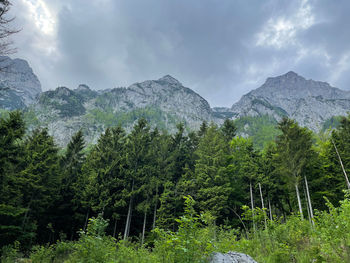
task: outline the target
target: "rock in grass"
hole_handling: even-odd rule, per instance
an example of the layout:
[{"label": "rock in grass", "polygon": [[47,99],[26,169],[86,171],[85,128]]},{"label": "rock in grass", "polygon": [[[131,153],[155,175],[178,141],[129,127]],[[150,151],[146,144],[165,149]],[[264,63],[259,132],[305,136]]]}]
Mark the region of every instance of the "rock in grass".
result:
[{"label": "rock in grass", "polygon": [[255,260],[248,255],[241,253],[235,252],[231,252],[231,251],[225,254],[221,253],[213,253],[212,259],[211,259],[210,263],[257,263]]}]

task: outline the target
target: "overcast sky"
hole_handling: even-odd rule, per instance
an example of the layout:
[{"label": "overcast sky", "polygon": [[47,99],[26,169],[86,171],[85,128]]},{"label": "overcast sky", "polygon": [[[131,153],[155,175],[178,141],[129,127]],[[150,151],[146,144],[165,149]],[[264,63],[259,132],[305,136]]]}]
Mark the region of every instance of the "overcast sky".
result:
[{"label": "overcast sky", "polygon": [[211,106],[230,106],[244,94],[262,85],[267,77],[280,75],[292,70],[305,77],[329,82],[333,86],[344,89],[350,89],[350,0],[287,0],[283,1],[243,0],[49,0],[13,0],[11,13],[16,16],[15,24],[23,30],[13,37],[19,52],[12,56],[26,59],[42,83],[43,90],[53,89],[60,85],[74,88],[82,82],[95,89],[103,89],[129,85],[149,79],[157,79],[168,73],[207,99]]}]

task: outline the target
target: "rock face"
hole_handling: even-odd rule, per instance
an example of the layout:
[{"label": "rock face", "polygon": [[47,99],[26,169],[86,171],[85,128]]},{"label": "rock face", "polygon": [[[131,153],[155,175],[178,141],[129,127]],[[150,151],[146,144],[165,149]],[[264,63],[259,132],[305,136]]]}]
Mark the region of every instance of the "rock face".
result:
[{"label": "rock face", "polygon": [[214,253],[210,262],[211,263],[258,263],[254,260],[248,255],[242,253],[234,252],[229,252],[225,254],[219,253]]},{"label": "rock face", "polygon": [[293,72],[289,72],[284,75],[272,78],[268,78],[262,86],[250,92],[242,97],[239,102],[235,103],[228,112],[231,112],[233,118],[238,118],[244,116],[257,116],[268,115],[273,116],[276,120],[280,120],[282,116],[287,116],[297,121],[300,125],[305,126],[315,131],[319,131],[322,127],[322,124],[333,116],[340,115],[346,115],[350,108],[350,92],[331,87],[328,83],[306,79]]},{"label": "rock face", "polygon": [[33,103],[38,95],[42,92],[40,83],[37,77],[33,72],[27,61],[20,59],[12,59],[6,56],[0,56],[0,108],[11,110],[18,109],[22,109],[29,105]]},{"label": "rock face", "polygon": [[201,124],[203,120],[211,121],[215,119],[212,116],[212,111],[207,101],[190,89],[183,86],[179,81],[168,75],[156,80],[150,80],[139,83],[135,83],[126,89],[120,88],[114,89],[101,95],[99,100],[95,104],[95,106],[103,109],[110,108],[113,112],[124,111],[131,111],[136,109],[151,108],[156,108],[167,114],[170,114],[186,123],[188,128],[197,128]]},{"label": "rock face", "polygon": [[84,131],[86,140],[93,143],[96,142],[99,136],[107,127],[121,125],[128,130],[130,130],[138,118],[143,117],[147,119],[153,127],[157,127],[160,129],[165,129],[171,132],[175,130],[178,123],[183,122],[188,129],[197,129],[203,121],[218,121],[213,115],[210,107],[207,101],[190,89],[184,87],[179,81],[168,75],[156,80],[150,80],[139,83],[135,83],[127,88],[118,88],[96,92],[92,90],[87,86],[82,84],[77,89],[71,90],[65,87],[60,87],[55,90],[43,92],[38,98],[35,104],[31,105],[27,110],[33,112],[40,124],[48,127],[49,131],[60,145],[66,145],[72,135],[80,129]]}]

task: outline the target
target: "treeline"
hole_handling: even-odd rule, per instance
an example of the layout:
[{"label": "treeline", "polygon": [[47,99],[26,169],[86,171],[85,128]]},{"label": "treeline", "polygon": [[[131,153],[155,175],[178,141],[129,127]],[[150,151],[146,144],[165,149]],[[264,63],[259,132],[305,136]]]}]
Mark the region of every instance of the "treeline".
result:
[{"label": "treeline", "polygon": [[343,118],[339,127],[328,136],[316,136],[309,130],[301,127],[292,120],[284,118],[278,124],[280,135],[262,151],[257,151],[250,140],[236,136],[236,128],[232,120],[226,120],[221,127],[204,122],[198,132],[186,133],[182,124],[178,125],[176,133],[171,135],[152,129],[144,119],[140,119],[128,135],[121,127],[108,128],[90,150],[86,151],[82,130],[75,134],[66,149],[59,149],[46,129],[37,129],[26,135],[26,128],[20,112],[12,112],[0,121],[0,247],[18,241],[25,250],[36,244],[53,243],[58,240],[74,240],[78,238],[78,231],[87,227],[88,219],[99,214],[110,221],[106,234],[123,239],[135,238],[143,243],[155,227],[174,231],[179,227],[177,218],[184,214],[184,196],[190,196],[196,201],[193,208],[197,212],[209,212],[216,224],[236,228],[261,228],[254,220],[244,223],[241,217],[243,211],[247,216],[247,205],[253,215],[257,212],[256,207],[265,208],[269,217],[273,215],[284,218],[293,213],[300,213],[303,217],[311,219],[313,209],[324,210],[324,196],[335,204],[344,198],[343,189],[347,188],[345,176],[350,166],[350,117]]}]

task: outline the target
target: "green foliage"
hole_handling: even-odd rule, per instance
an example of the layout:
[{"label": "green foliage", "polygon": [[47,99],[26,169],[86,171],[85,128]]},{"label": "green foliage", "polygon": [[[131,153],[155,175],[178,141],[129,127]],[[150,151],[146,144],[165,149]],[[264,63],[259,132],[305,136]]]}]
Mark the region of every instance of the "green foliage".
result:
[{"label": "green foliage", "polygon": [[242,117],[234,121],[234,123],[237,128],[237,134],[243,134],[252,139],[253,143],[256,148],[261,149],[265,148],[269,143],[275,140],[276,136],[280,133],[276,127],[277,121],[270,116],[264,115],[265,116],[251,117],[253,116]]},{"label": "green foliage", "polygon": [[45,107],[52,109],[57,110],[61,117],[68,117],[77,116],[81,115],[85,113],[85,109],[83,105],[83,98],[76,93],[64,87],[59,87],[53,91],[48,91],[39,97],[39,102]]},{"label": "green foliage", "polygon": [[[349,262],[350,256],[350,201],[348,193],[346,199],[341,202],[338,208],[328,203],[329,211],[319,212],[316,217],[314,226],[308,221],[294,215],[290,216],[284,220],[280,217],[268,222],[267,229],[247,233],[239,237],[238,231],[227,228],[219,228],[212,224],[214,219],[209,213],[203,213],[199,216],[194,210],[195,202],[190,196],[185,198],[185,214],[178,219],[179,229],[175,232],[164,230],[158,228],[154,230],[153,248],[139,247],[134,243],[119,241],[105,235],[103,231],[108,223],[101,216],[91,219],[87,231],[81,233],[80,239],[75,242],[59,242],[55,245],[38,247],[34,248],[30,257],[35,262],[121,262],[125,263],[134,262],[166,263],[207,262],[212,252],[221,252],[234,251],[246,253],[251,256],[258,262],[276,263],[293,262]],[[4,258],[15,258],[18,253],[18,248],[7,247]],[[245,219],[251,220],[250,208],[246,208]],[[255,216],[262,218],[262,211],[255,210]]]},{"label": "green foliage", "polygon": [[185,208],[184,215],[176,220],[179,224],[179,228],[177,232],[166,231],[159,229],[154,230],[158,238],[156,239],[155,244],[154,252],[159,255],[162,260],[161,262],[178,263],[187,263],[206,262],[210,254],[213,250],[212,245],[207,237],[202,235],[200,217],[195,213],[194,206],[195,202],[190,195],[185,198]]},{"label": "green foliage", "polygon": [[342,116],[334,116],[328,119],[324,122],[322,127],[321,132],[325,132],[330,129],[338,128],[340,125],[342,118]]},{"label": "green foliage", "polygon": [[11,263],[15,262],[17,258],[21,257],[22,255],[20,251],[20,243],[17,241],[15,241],[13,245],[7,245],[2,247],[0,251],[0,259],[2,263]]},{"label": "green foliage", "polygon": [[107,127],[120,126],[124,127],[128,127],[135,123],[138,119],[143,118],[161,130],[166,130],[167,127],[175,126],[180,120],[170,114],[165,113],[158,108],[150,106],[143,108],[136,108],[130,111],[118,111],[116,112],[109,108],[108,107],[103,109],[97,108],[91,110],[84,116],[88,121],[94,123],[102,123]]},{"label": "green foliage", "polygon": [[36,127],[40,125],[40,122],[35,111],[34,110],[29,108],[23,111],[23,117],[24,121],[28,127]]},{"label": "green foliage", "polygon": [[[242,251],[250,254],[259,262],[349,262],[350,202],[348,196],[338,205],[338,201],[344,198],[342,190],[347,186],[333,142],[337,147],[346,171],[350,174],[350,117],[342,118],[340,125],[329,137],[324,136],[317,141],[310,131],[297,125],[294,121],[283,119],[278,125],[279,133],[272,144],[267,144],[263,151],[259,151],[250,138],[235,137],[236,127],[234,121],[227,121],[220,129],[212,124],[203,123],[199,132],[186,132],[185,124],[178,124],[176,134],[160,133],[158,129],[152,130],[146,119],[133,120],[134,126],[129,135],[120,127],[109,127],[90,150],[84,149],[84,139],[81,131],[75,134],[65,150],[59,150],[46,128],[34,130],[26,138],[23,117],[19,112],[9,112],[0,119],[0,241],[3,248],[3,261],[15,261],[25,253],[35,262],[207,262],[212,252]],[[304,177],[308,179],[312,205],[321,211],[316,214],[314,227],[309,220],[303,220],[294,214],[297,206],[294,186],[299,186],[301,204],[307,213]],[[326,196],[336,206],[322,202],[322,196]],[[269,220],[273,210],[273,220]]]}]

